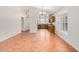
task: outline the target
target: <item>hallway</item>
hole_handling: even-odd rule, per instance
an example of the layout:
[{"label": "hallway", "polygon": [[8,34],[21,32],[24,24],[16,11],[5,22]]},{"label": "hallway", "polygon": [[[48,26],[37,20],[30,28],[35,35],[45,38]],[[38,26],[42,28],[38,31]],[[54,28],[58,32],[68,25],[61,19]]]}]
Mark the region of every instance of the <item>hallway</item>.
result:
[{"label": "hallway", "polygon": [[18,51],[23,52],[75,52],[76,50],[65,42],[64,40],[60,38],[56,35],[52,33],[51,34],[48,30],[44,29],[40,29],[40,31],[39,29],[37,33],[31,33],[23,32],[11,38],[9,38],[9,39],[4,41],[0,43],[0,51],[5,51],[12,52],[10,51],[14,52],[12,51],[16,52],[20,52]]}]

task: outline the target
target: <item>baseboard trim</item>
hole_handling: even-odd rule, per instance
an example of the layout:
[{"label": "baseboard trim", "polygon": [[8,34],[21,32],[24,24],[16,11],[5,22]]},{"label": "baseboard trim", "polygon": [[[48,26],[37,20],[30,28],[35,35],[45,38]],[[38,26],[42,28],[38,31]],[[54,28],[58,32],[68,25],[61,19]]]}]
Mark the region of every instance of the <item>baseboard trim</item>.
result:
[{"label": "baseboard trim", "polygon": [[66,44],[70,46],[70,47],[74,49],[75,52],[77,52],[79,51],[72,46],[66,41],[64,39],[65,38],[60,37],[56,32],[55,34],[56,36],[64,41],[65,42],[67,43]]}]

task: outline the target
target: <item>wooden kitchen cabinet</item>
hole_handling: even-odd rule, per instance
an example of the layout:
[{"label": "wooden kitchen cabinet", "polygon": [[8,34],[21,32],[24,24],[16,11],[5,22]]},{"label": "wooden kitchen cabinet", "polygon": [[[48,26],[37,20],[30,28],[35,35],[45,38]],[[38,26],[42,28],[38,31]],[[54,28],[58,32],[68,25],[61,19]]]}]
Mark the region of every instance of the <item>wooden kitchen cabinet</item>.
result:
[{"label": "wooden kitchen cabinet", "polygon": [[55,26],[53,25],[49,25],[48,28],[49,32],[56,34],[55,33]]}]

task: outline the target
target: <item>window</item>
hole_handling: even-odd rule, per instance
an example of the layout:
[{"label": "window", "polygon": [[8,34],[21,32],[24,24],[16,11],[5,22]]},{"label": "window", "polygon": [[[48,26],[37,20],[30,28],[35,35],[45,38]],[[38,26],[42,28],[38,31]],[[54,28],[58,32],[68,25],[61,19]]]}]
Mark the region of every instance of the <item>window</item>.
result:
[{"label": "window", "polygon": [[66,13],[64,14],[59,16],[58,19],[58,27],[59,31],[67,32],[68,30],[68,17]]},{"label": "window", "polygon": [[61,20],[61,27],[62,31],[68,31],[68,19],[67,14],[63,14],[65,15],[62,15]]}]

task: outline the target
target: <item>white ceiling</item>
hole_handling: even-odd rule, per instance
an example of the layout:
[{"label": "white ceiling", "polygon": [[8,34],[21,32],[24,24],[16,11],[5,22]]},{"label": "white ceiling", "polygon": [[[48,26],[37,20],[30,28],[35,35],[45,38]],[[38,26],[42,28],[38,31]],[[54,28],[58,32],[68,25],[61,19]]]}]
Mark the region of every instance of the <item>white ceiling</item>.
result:
[{"label": "white ceiling", "polygon": [[[43,10],[49,13],[49,14],[53,14],[57,12],[63,8],[63,6],[43,6]],[[42,9],[42,6],[25,6],[23,7],[22,5],[22,9],[24,9],[26,11],[28,7],[31,7],[36,8],[40,10]]]},{"label": "white ceiling", "polygon": [[[62,6],[43,6],[43,9],[46,11],[53,13],[57,12],[64,7]],[[32,6],[39,9],[42,9],[42,6]]]}]

